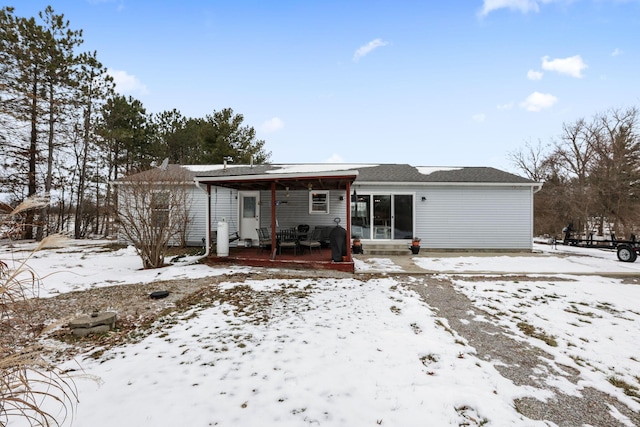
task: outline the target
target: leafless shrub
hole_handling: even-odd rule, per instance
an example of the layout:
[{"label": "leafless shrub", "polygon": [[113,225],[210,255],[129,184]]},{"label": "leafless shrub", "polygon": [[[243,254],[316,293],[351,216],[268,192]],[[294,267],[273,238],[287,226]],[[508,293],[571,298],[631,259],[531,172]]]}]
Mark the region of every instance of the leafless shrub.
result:
[{"label": "leafless shrub", "polygon": [[119,199],[117,212],[122,231],[125,236],[135,247],[142,260],[143,268],[158,268],[164,266],[164,259],[169,245],[181,243],[181,236],[190,220],[189,215],[189,207],[191,202],[188,189],[192,182],[183,168],[175,165],[169,165],[165,168],[157,168],[122,179],[118,183],[118,189]]},{"label": "leafless shrub", "polygon": [[[51,235],[41,241],[30,255],[21,261],[12,263],[0,260],[0,426],[9,425],[9,421],[19,418],[25,420],[29,426],[57,426],[70,416],[77,400],[77,396],[73,381],[44,358],[44,347],[37,344],[37,339],[46,329],[36,321],[37,305],[33,296],[37,295],[40,278],[28,265],[28,261],[34,252],[46,247],[63,245],[65,239],[59,235]],[[40,199],[29,199],[11,211],[10,218],[26,210],[40,208],[44,201]]]}]

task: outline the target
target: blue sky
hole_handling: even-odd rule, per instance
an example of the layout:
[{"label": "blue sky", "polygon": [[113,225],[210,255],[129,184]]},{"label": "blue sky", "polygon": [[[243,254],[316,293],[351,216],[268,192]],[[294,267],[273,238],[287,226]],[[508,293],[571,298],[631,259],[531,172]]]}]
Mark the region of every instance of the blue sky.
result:
[{"label": "blue sky", "polygon": [[264,1],[21,0],[15,7],[17,16],[34,16],[49,4],[71,21],[71,28],[84,30],[83,50],[97,50],[98,57],[116,79],[118,92],[138,98],[151,113],[177,108],[187,117],[201,117],[228,106],[245,117],[245,124],[254,127],[277,163],[320,162],[403,163],[430,166],[491,166],[515,172],[507,155],[527,143],[549,143],[561,134],[562,125],[615,108],[640,107],[640,0],[592,0],[314,1],[310,0]]}]

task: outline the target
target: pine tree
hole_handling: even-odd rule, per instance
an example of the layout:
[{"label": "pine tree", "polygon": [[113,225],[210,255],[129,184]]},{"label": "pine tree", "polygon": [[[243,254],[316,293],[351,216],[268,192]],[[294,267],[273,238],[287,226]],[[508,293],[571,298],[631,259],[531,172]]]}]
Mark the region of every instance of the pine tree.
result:
[{"label": "pine tree", "polygon": [[252,159],[256,163],[265,163],[271,154],[264,151],[265,141],[256,139],[256,133],[254,127],[243,126],[244,117],[240,114],[235,114],[230,107],[207,116],[202,124],[203,152],[202,163],[215,163],[220,164],[227,160],[235,162],[248,164]]}]

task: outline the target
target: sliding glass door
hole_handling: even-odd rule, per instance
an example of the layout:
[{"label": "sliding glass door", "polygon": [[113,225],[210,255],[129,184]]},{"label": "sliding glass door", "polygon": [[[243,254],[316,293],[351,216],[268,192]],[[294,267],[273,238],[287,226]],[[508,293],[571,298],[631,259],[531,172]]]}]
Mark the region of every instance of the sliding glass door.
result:
[{"label": "sliding glass door", "polygon": [[363,239],[388,240],[411,239],[413,232],[413,194],[373,194],[371,195],[358,195],[356,200],[352,203],[351,213],[352,235],[357,236]]},{"label": "sliding glass door", "polygon": [[393,239],[410,239],[413,237],[414,229],[414,225],[413,220],[414,216],[413,211],[413,195],[404,195],[400,194],[393,196]]},{"label": "sliding glass door", "polygon": [[366,195],[361,196],[357,196],[356,200],[351,203],[351,232],[353,236],[363,239],[370,239],[371,231],[371,219],[370,221],[371,203],[370,196]]},{"label": "sliding glass door", "polygon": [[378,239],[387,240],[392,238],[392,224],[391,195],[373,195],[373,239]]}]

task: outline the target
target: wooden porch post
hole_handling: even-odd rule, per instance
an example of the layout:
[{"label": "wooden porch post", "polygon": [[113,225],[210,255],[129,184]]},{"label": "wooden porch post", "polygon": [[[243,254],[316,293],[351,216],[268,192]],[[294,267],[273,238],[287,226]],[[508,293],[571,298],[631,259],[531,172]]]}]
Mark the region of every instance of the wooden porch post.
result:
[{"label": "wooden porch post", "polygon": [[346,255],[348,261],[352,261],[351,244],[351,199],[350,182],[351,181],[347,180],[346,187],[346,220],[347,248]]},{"label": "wooden porch post", "polygon": [[272,239],[271,246],[271,257],[270,255],[271,261],[275,259],[277,249],[276,226],[276,184],[274,180],[271,185],[271,241]]}]

